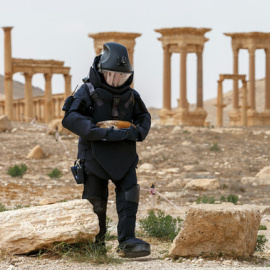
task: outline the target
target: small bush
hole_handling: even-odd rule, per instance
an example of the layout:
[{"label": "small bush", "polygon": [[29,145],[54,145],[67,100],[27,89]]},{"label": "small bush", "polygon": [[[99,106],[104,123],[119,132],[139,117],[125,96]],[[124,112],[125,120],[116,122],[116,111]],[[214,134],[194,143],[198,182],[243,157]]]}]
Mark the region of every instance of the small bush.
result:
[{"label": "small bush", "polygon": [[178,217],[179,218],[173,218],[173,217],[169,215],[165,215],[164,211],[158,210],[157,215],[157,217],[152,209],[148,214],[148,217],[139,220],[139,222],[141,226],[148,235],[154,237],[163,239],[173,241],[173,240],[181,229],[182,222],[183,220]]},{"label": "small bush", "polygon": [[47,175],[51,178],[60,178],[62,175],[62,173],[58,168],[54,168],[56,169],[53,169],[51,173],[50,173]]},{"label": "small bush", "polygon": [[90,241],[81,241],[72,244],[63,242],[55,244],[48,248],[40,251],[39,255],[43,257],[56,257],[54,256],[71,259],[72,261],[93,263],[98,264],[121,263],[124,261],[121,259],[112,257],[107,255],[105,249],[97,246]]},{"label": "small bush", "polygon": [[268,240],[267,239],[264,235],[257,235],[257,243],[255,251],[262,252],[265,248],[265,244]]},{"label": "small bush", "polygon": [[208,149],[211,151],[219,151],[220,149],[219,145],[216,143],[215,143]]},{"label": "small bush", "polygon": [[8,211],[8,210],[1,202],[0,205],[0,212]]},{"label": "small bush", "polygon": [[215,202],[215,198],[212,196],[208,196],[204,195],[203,197],[198,197],[198,199],[196,201],[197,204],[203,203],[206,204],[214,204]]},{"label": "small bush", "polygon": [[238,201],[238,196],[231,194],[227,197],[227,202],[231,202],[236,205]]},{"label": "small bush", "polygon": [[27,170],[27,166],[24,164],[20,164],[22,165],[16,165],[12,167],[9,167],[8,172],[9,175],[13,177],[21,177]]},{"label": "small bush", "polygon": [[267,227],[264,225],[260,225],[259,228],[259,230],[267,230]]}]

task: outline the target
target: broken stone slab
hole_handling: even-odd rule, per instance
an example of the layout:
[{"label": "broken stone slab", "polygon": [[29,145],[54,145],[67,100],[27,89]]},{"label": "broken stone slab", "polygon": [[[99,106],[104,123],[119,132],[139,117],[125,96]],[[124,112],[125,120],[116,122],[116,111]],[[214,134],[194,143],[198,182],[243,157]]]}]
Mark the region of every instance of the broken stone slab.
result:
[{"label": "broken stone slab", "polygon": [[265,167],[258,172],[260,173],[257,173],[255,177],[263,179],[261,178],[270,178],[270,166],[267,166]]},{"label": "broken stone slab", "polygon": [[0,132],[2,132],[8,130],[12,130],[12,127],[11,122],[7,116],[6,115],[2,115],[1,117],[0,115]]},{"label": "broken stone slab", "polygon": [[257,243],[257,235],[261,219],[260,212],[257,208],[249,205],[235,205],[231,203],[224,204],[203,204],[191,206],[184,221],[180,232],[174,240],[169,252],[170,256],[175,257],[197,256],[222,253],[231,256],[250,256],[254,253]]},{"label": "broken stone slab", "polygon": [[29,153],[26,158],[29,159],[41,159],[45,157],[43,156],[45,156],[43,151],[41,147],[39,146],[41,145],[36,145]]},{"label": "broken stone slab", "polygon": [[259,184],[259,186],[264,185],[269,185],[270,183],[270,174],[267,178],[264,174],[264,178],[262,175],[259,177],[243,177],[241,180],[241,184],[246,185],[258,186]]},{"label": "broken stone slab", "polygon": [[86,240],[93,241],[99,230],[98,219],[93,210],[92,206],[88,200],[73,200],[73,201],[41,206],[37,206],[2,212],[0,214],[0,250],[3,250],[13,254],[24,254],[47,247],[54,243],[59,242],[75,243],[81,240]]},{"label": "broken stone slab", "polygon": [[194,179],[185,185],[184,189],[191,190],[205,191],[210,190],[214,190],[219,188],[220,186],[219,181],[216,179]]}]

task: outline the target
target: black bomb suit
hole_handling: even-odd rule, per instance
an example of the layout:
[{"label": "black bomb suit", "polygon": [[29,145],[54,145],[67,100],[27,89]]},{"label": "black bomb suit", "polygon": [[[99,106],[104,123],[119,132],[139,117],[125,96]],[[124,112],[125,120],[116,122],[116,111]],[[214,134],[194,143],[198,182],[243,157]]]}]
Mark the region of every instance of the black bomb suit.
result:
[{"label": "black bomb suit", "polygon": [[[106,212],[108,193],[108,180],[111,179],[116,187],[116,201],[119,220],[118,227],[118,237],[119,243],[135,237],[135,226],[139,197],[139,186],[137,185],[136,168],[138,161],[138,157],[136,151],[136,141],[143,141],[146,137],[150,129],[151,121],[151,117],[139,95],[134,89],[130,88],[133,78],[133,73],[123,86],[114,88],[109,86],[104,80],[103,76],[98,71],[98,64],[101,56],[97,56],[94,61],[93,66],[90,68],[89,81],[95,89],[95,95],[90,95],[88,83],[84,83],[76,93],[75,98],[66,116],[63,121],[63,126],[79,136],[78,151],[78,158],[83,161],[87,175],[87,179],[84,185],[83,199],[87,199],[93,204],[95,213],[98,215],[100,224],[100,231],[96,239],[103,242],[106,231]],[[121,130],[98,128],[95,123],[107,120],[120,120],[129,121],[137,127]]]}]

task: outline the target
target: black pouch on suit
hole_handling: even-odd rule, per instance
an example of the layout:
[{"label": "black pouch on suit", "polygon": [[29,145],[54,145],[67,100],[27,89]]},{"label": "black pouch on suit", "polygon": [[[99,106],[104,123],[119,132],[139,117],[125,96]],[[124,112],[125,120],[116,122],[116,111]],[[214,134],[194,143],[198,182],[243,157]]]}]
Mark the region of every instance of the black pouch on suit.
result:
[{"label": "black pouch on suit", "polygon": [[85,180],[86,174],[85,176],[85,171],[83,165],[80,160],[81,159],[79,159],[74,162],[74,166],[71,167],[71,170],[75,180],[77,184],[83,184]]}]

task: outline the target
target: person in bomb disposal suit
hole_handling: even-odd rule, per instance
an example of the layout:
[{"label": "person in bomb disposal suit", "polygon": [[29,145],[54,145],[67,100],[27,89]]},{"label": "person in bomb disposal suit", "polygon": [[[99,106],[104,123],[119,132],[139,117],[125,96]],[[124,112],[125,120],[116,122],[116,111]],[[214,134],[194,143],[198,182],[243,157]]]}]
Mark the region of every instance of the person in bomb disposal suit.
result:
[{"label": "person in bomb disposal suit", "polygon": [[[151,124],[151,117],[138,92],[130,87],[134,72],[129,60],[127,49],[121,44],[110,42],[104,44],[101,54],[95,58],[88,77],[83,79],[84,83],[75,94],[67,99],[63,108],[66,112],[62,122],[63,126],[79,136],[78,151],[78,157],[82,162],[86,174],[82,199],[88,199],[93,206],[94,211],[98,217],[100,230],[94,243],[95,247],[102,247],[105,251],[106,216],[108,193],[108,179],[114,183],[116,194],[116,207],[118,215],[118,224],[117,228],[119,245],[117,250],[123,256],[132,258],[150,255],[150,245],[146,242],[135,237],[135,231],[136,215],[138,208],[140,188],[137,183],[136,168],[138,161],[138,156],[136,152],[136,141],[143,141],[149,132]],[[104,129],[100,123],[107,120],[123,121],[122,124],[129,122],[126,128],[117,128],[113,126]]]}]

